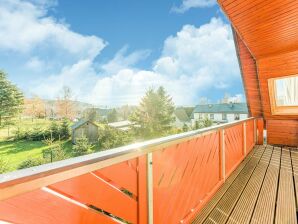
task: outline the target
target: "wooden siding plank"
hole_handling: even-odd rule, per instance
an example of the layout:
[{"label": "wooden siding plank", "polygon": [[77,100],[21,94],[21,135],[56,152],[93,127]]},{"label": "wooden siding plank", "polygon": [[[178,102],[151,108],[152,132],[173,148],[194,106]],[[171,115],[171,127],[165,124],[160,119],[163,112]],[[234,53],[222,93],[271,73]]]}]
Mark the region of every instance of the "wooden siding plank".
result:
[{"label": "wooden siding plank", "polygon": [[210,198],[214,190],[218,187],[221,182],[219,172],[219,134],[216,132],[202,137],[196,138],[186,142],[179,144],[174,147],[169,147],[153,153],[153,162],[154,206],[154,222],[159,223],[175,223],[179,222],[192,213],[192,210],[200,206]]},{"label": "wooden siding plank", "polygon": [[15,198],[13,198],[0,202],[0,220],[12,223],[40,224],[83,224],[90,224],[97,223],[114,224],[119,223],[110,217],[109,217],[90,209],[85,206],[81,206],[77,204],[51,194],[42,190],[37,190],[32,192],[21,195]]},{"label": "wooden siding plank", "polygon": [[225,130],[225,163],[226,167],[225,168],[225,172],[227,176],[234,170],[241,161],[244,156],[243,141],[243,128],[242,124],[226,129]]},{"label": "wooden siding plank", "polygon": [[297,222],[296,211],[296,205],[294,189],[293,181],[292,168],[291,161],[290,152],[287,148],[282,150],[281,159],[281,164],[279,182],[279,186],[277,200],[276,212],[275,223],[277,224],[281,224],[285,223],[290,224],[296,224]]},{"label": "wooden siding plank", "polygon": [[107,178],[111,181],[119,187],[117,188],[123,188],[129,191],[135,195],[137,195],[137,168],[133,166],[134,165],[130,162],[137,160],[135,159],[131,161],[129,161],[123,162],[118,164],[95,171],[94,172],[95,174],[99,176],[103,175],[105,179],[106,178]]},{"label": "wooden siding plank", "polygon": [[257,149],[255,154],[254,155],[231,186],[208,217],[204,222],[205,223],[212,223],[212,224],[216,223],[220,224],[221,223],[225,223],[233,209],[234,206],[241,195],[241,194],[258,163],[262,156],[264,151],[264,147],[262,146]]},{"label": "wooden siding plank", "polygon": [[248,47],[256,59],[256,60],[267,57],[270,55],[274,55],[294,51],[298,49],[297,35],[298,29],[298,3],[294,0],[235,0],[231,1],[219,0],[219,4],[220,4],[236,30]]},{"label": "wooden siding plank", "polygon": [[94,174],[90,173],[48,186],[49,188],[62,193],[82,203],[94,206],[132,223],[137,223],[137,201],[120,191],[119,189],[108,183]]},{"label": "wooden siding plank", "polygon": [[246,224],[244,223],[249,223],[254,210],[254,207],[258,197],[258,194],[262,185],[267,169],[271,159],[272,151],[273,147],[267,146],[263,155],[257,166],[254,171],[250,179],[237,203],[234,208],[234,209],[229,218],[227,223],[230,224],[237,223]]},{"label": "wooden siding plank", "polygon": [[298,144],[298,121],[296,120],[274,120],[270,119],[268,120],[267,121],[267,140],[268,144],[277,144],[282,145],[297,146]]},{"label": "wooden siding plank", "polygon": [[[228,189],[229,189],[230,185],[232,184],[239,174],[243,169],[249,161],[255,152],[255,150],[252,150],[252,152],[248,154],[241,164],[240,164],[234,172],[230,175],[222,186],[212,198],[202,209],[200,212],[193,221],[192,223],[195,224],[199,224],[203,222],[214,208]],[[256,146],[255,148],[259,147],[260,146]]]}]

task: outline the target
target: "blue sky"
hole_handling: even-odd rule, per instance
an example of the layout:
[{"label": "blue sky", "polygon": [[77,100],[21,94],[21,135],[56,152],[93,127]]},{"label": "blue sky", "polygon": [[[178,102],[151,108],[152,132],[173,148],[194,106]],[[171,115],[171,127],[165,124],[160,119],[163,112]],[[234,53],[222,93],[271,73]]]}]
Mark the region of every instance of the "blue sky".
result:
[{"label": "blue sky", "polygon": [[112,0],[106,1],[90,0],[86,1],[50,0],[1,0],[0,6],[0,68],[6,71],[13,82],[17,83],[27,96],[38,95],[43,98],[54,98],[58,97],[63,86],[70,86],[76,99],[99,105],[115,106],[125,104],[137,104],[144,93],[148,88],[163,85],[173,97],[176,105],[196,105],[203,96],[216,103],[226,92],[233,97],[243,97],[243,90],[230,27],[217,5],[215,0],[146,0],[141,1],[133,0]]}]

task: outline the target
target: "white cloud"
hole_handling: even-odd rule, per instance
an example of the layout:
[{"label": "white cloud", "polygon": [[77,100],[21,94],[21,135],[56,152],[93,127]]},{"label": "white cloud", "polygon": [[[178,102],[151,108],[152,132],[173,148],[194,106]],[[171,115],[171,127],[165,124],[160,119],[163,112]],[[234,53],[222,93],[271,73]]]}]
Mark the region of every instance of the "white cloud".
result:
[{"label": "white cloud", "polygon": [[46,65],[44,61],[41,60],[37,57],[33,57],[29,59],[25,65],[28,69],[35,71],[40,71],[44,68],[45,68]]},{"label": "white cloud", "polygon": [[166,39],[161,57],[155,62],[151,71],[138,70],[133,68],[119,70],[115,75],[99,78],[90,95],[90,99],[93,103],[106,104],[113,102],[116,104],[123,104],[127,103],[136,104],[148,87],[163,85],[173,97],[174,101],[178,104],[183,105],[196,103],[203,92],[207,90],[212,91],[212,89],[228,89],[232,83],[240,78],[239,72],[232,34],[228,24],[223,23],[221,19],[214,18],[207,24],[203,25],[199,28],[189,25],[184,26],[177,34]]},{"label": "white cloud", "polygon": [[202,8],[211,7],[215,5],[216,5],[216,0],[182,0],[182,2],[180,6],[179,7],[175,6],[172,9],[173,12],[182,13],[186,12],[187,11],[192,8]]},{"label": "white cloud", "polygon": [[137,63],[143,60],[144,60],[149,56],[150,52],[149,50],[143,50],[135,51],[132,53],[131,54],[127,54],[128,48],[128,46],[125,46],[119,50],[114,57],[114,58],[107,63],[103,65],[101,67],[104,72],[108,74],[116,73],[122,69],[126,69],[126,68],[134,66]]},{"label": "white cloud", "polygon": [[226,90],[236,80],[240,79],[232,34],[229,25],[218,18],[213,18],[210,22],[199,27],[186,25],[175,35],[168,37],[165,41],[161,56],[154,62],[151,69],[145,70],[138,68],[137,63],[149,56],[150,50],[141,50],[129,53],[127,45],[119,50],[111,60],[104,64],[98,64],[95,59],[106,45],[105,41],[95,36],[87,36],[73,32],[69,26],[47,15],[48,8],[56,4],[56,0],[31,0],[26,2],[18,0],[1,0],[0,5],[0,51],[14,52],[26,59],[23,65],[25,69],[31,70],[40,75],[28,84],[27,92],[46,98],[56,98],[64,84],[71,87],[77,99],[99,105],[137,104],[140,99],[149,87],[164,86],[172,97],[177,105],[196,104],[200,98],[209,91],[220,90]]},{"label": "white cloud", "polygon": [[103,49],[106,44],[102,39],[94,36],[84,36],[70,30],[69,26],[55,20],[54,18],[47,16],[47,7],[51,6],[56,2],[52,0],[33,0],[29,1],[11,0],[2,0],[0,3],[0,49],[5,50],[10,50],[22,53],[29,53],[38,48],[45,48],[50,49],[53,47],[68,54],[77,55],[81,58],[87,57],[93,59]]},{"label": "white cloud", "polygon": [[118,52],[113,59],[100,67],[100,72],[98,73],[95,68],[95,63],[91,60],[82,60],[71,66],[65,66],[58,75],[53,75],[47,79],[42,79],[38,87],[34,91],[45,96],[55,97],[64,84],[71,87],[79,99],[98,105],[110,105],[137,104],[148,88],[151,87],[164,86],[172,97],[177,105],[185,105],[196,104],[200,98],[208,91],[220,90],[225,91],[229,88],[234,81],[240,79],[232,34],[229,25],[224,23],[220,18],[213,18],[210,22],[204,25],[197,27],[190,25],[185,25],[176,35],[168,37],[165,41],[162,53],[160,57],[153,65],[151,70],[140,70],[134,66],[138,61],[147,56],[146,51],[138,51],[128,55],[126,46]]}]

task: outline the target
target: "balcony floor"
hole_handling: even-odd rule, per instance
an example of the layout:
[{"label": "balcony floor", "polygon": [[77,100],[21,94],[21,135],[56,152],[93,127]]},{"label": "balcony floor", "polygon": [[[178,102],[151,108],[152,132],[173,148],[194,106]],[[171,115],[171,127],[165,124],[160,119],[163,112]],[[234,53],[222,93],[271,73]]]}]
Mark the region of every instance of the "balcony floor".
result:
[{"label": "balcony floor", "polygon": [[201,211],[192,223],[208,223],[212,224],[227,223],[257,223],[261,224],[268,223],[297,223],[297,212],[298,174],[298,150],[293,148],[283,147],[274,147],[269,145],[267,146],[256,146],[254,149],[231,175],[211,200]]}]

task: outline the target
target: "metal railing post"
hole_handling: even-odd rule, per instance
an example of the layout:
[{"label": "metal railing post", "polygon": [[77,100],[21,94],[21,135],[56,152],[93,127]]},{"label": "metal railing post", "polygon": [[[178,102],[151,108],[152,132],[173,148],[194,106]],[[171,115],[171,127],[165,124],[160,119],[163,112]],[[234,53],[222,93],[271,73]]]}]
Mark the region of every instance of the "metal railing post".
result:
[{"label": "metal railing post", "polygon": [[255,118],[254,120],[254,142],[256,145],[257,141],[257,122]]},{"label": "metal railing post", "polygon": [[246,122],[244,122],[243,125],[243,144],[244,158],[247,154],[246,141]]},{"label": "metal railing post", "polygon": [[152,153],[148,153],[147,156],[147,191],[148,213],[148,224],[153,224],[153,158]]}]

